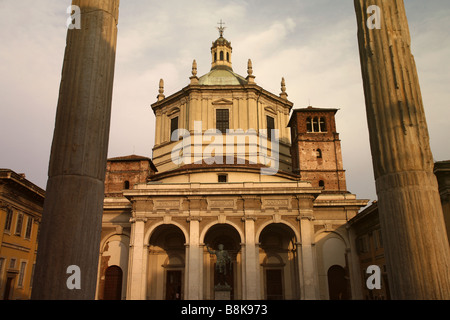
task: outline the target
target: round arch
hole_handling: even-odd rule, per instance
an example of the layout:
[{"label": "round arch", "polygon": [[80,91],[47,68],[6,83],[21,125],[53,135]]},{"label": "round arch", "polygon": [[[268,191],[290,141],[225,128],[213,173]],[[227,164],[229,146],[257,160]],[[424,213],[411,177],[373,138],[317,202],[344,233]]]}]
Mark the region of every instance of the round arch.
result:
[{"label": "round arch", "polygon": [[268,221],[262,224],[258,229],[255,235],[255,243],[259,243],[259,239],[262,232],[265,228],[272,224],[277,224],[277,223],[286,225],[286,226],[290,228],[290,229],[294,234],[297,242],[300,241],[300,235],[298,231],[293,225],[286,221],[282,220],[276,222],[272,220],[273,221]]},{"label": "round arch", "polygon": [[330,235],[338,238],[344,242],[346,248],[349,249],[350,247],[349,243],[350,243],[349,239],[344,235],[336,230],[328,230],[325,228],[322,229],[317,231],[314,235],[314,240],[316,243],[318,242],[327,236],[329,236]]},{"label": "round arch", "polygon": [[102,254],[107,243],[115,236],[123,236],[128,238],[128,241],[130,241],[130,234],[127,232],[119,233],[116,231],[112,231],[103,238],[100,243],[100,254]]},{"label": "round arch", "polygon": [[225,224],[232,226],[238,233],[240,238],[241,243],[243,243],[245,238],[244,239],[244,235],[240,227],[234,223],[226,220],[222,223],[218,221],[214,221],[206,225],[203,229],[200,234],[199,241],[201,243],[203,243],[206,234],[211,228],[212,227],[216,225]]},{"label": "round arch", "polygon": [[164,222],[165,221],[161,221],[157,223],[156,223],[149,228],[145,234],[144,238],[144,242],[145,244],[149,244],[150,239],[154,231],[159,227],[163,225],[172,225],[179,228],[180,230],[183,234],[185,238],[185,243],[187,243],[189,238],[189,235],[185,228],[180,224],[176,222],[172,221],[168,223]]}]

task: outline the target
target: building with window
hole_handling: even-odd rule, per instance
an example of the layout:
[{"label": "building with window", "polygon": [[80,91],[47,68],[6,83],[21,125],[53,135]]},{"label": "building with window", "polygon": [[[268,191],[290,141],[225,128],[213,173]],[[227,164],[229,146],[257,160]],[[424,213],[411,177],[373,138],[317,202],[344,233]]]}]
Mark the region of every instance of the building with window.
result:
[{"label": "building with window", "polygon": [[216,257],[207,250],[207,245],[216,250],[221,243],[231,256],[231,265],[226,280],[231,287],[230,299],[352,299],[355,287],[360,287],[358,260],[345,224],[369,201],[359,199],[346,189],[340,144],[334,118],[336,110],[315,108],[295,109],[287,97],[285,80],[281,78],[281,93],[271,93],[257,84],[250,59],[245,77],[233,72],[231,43],[223,37],[223,28],[219,28],[219,38],[212,43],[210,72],[197,77],[197,63],[194,59],[188,85],[167,97],[164,92],[164,81],[160,80],[158,100],[150,106],[156,117],[154,148],[151,159],[137,156],[109,159],[107,168],[102,235],[97,292],[97,299],[161,300],[166,299],[215,299],[218,280],[215,271]]},{"label": "building with window", "polygon": [[18,174],[11,170],[7,169],[0,169],[0,299],[6,300],[29,299],[31,294],[33,273],[36,257],[39,225],[42,215],[45,193],[42,189],[27,180],[23,174]]}]

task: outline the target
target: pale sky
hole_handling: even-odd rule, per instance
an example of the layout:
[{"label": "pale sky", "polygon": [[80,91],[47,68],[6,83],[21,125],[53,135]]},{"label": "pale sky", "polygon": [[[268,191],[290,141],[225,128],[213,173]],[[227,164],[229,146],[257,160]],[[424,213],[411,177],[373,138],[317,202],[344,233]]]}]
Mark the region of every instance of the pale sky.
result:
[{"label": "pale sky", "polygon": [[[237,1],[201,0],[180,1],[122,0],[120,4],[119,26],[109,149],[108,157],[136,154],[151,157],[154,140],[154,116],[150,106],[157,99],[159,79],[164,78],[166,97],[189,84],[193,59],[198,63],[198,77],[210,71],[210,44],[218,37],[217,24],[222,18],[227,28],[224,35],[233,45],[233,70],[244,77],[247,73],[247,59],[252,59],[256,84],[275,94],[279,95],[281,77],[286,79],[288,99],[294,103],[294,108],[303,108],[308,106],[340,108],[337,114],[337,129],[340,134],[348,190],[362,199],[376,200],[357,39],[357,29],[353,0],[293,0],[273,1],[263,0]],[[24,173],[29,180],[45,189],[66,38],[67,7],[71,4],[71,0],[0,0],[0,167]],[[450,2],[446,0],[405,0],[412,40],[412,48],[417,65],[434,158],[437,161],[450,159],[448,140],[450,136],[450,63]]]}]

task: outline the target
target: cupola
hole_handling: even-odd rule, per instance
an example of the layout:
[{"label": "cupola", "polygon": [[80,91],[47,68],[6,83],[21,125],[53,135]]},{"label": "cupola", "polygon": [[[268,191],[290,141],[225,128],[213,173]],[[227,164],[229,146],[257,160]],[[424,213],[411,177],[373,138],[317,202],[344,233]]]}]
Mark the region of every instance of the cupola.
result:
[{"label": "cupola", "polygon": [[219,33],[219,38],[213,42],[211,49],[212,59],[212,65],[211,70],[216,69],[220,69],[220,68],[232,70],[232,65],[231,58],[232,50],[231,43],[223,37],[223,34],[225,29],[224,24],[221,20],[218,27]]}]

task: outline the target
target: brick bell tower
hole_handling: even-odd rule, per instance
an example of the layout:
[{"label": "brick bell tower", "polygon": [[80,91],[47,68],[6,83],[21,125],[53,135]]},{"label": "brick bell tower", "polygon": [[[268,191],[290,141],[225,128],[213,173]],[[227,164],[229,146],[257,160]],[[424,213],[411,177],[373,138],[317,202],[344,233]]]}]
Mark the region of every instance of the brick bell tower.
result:
[{"label": "brick bell tower", "polygon": [[310,107],[293,110],[293,112],[288,125],[291,129],[291,134],[292,144],[291,148],[292,166],[293,172],[300,175],[303,180],[311,182],[314,187],[322,187],[328,191],[347,191],[345,173],[343,165],[341,146],[338,133],[336,131],[335,115],[338,109],[315,108],[310,106]]}]

